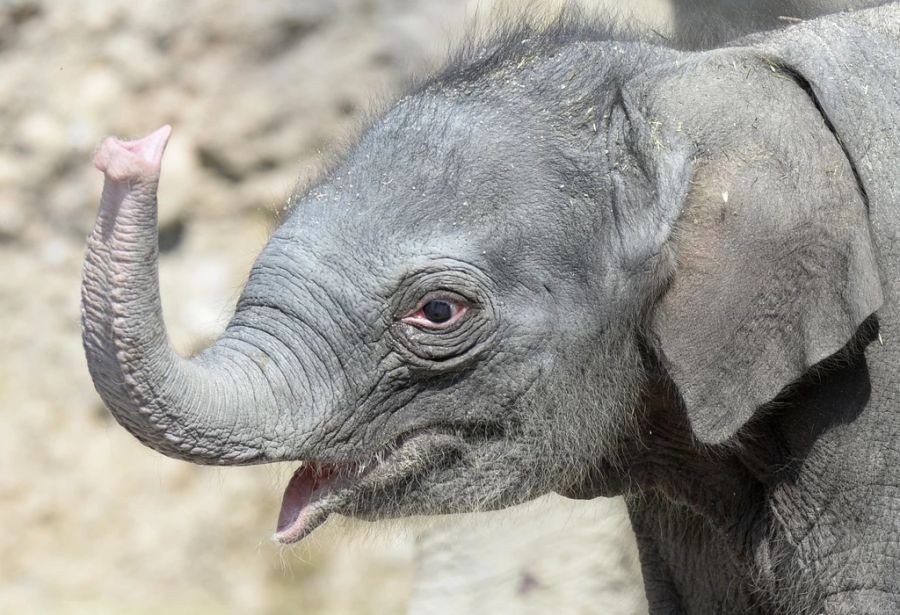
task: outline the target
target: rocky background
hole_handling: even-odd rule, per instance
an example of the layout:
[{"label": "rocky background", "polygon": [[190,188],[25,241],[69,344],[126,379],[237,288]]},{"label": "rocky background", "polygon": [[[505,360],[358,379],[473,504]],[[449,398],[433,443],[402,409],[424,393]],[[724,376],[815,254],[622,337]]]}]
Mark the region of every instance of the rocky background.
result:
[{"label": "rocky background", "polygon": [[[286,196],[349,143],[367,110],[396,94],[413,74],[435,65],[474,15],[488,15],[498,2],[458,0],[153,1],[0,0],[0,358],[0,613],[421,613],[583,612],[638,613],[644,610],[632,542],[619,502],[572,503],[551,500],[508,514],[384,527],[345,522],[325,527],[299,547],[282,549],[268,540],[291,467],[212,469],[175,462],[145,449],[115,424],[95,394],[84,362],[79,333],[79,283],[84,240],[94,220],[102,178],[91,166],[91,154],[104,135],[140,136],[166,122],[174,127],[160,182],[161,278],[165,317],[176,347],[187,353],[202,347],[224,327],[250,265]],[[663,3],[645,0],[646,18],[664,23]],[[534,1],[528,10],[542,10],[545,3]]]}]

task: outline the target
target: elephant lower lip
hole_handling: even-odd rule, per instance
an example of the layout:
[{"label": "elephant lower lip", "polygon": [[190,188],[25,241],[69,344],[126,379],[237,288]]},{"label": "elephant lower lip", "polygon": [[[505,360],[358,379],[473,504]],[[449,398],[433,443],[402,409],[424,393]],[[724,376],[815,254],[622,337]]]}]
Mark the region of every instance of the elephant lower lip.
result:
[{"label": "elephant lower lip", "polygon": [[408,433],[398,438],[389,446],[362,462],[322,463],[304,463],[293,474],[284,492],[274,539],[283,544],[297,543],[320,525],[334,512],[354,512],[353,499],[361,491],[382,490],[411,478],[444,459],[447,452],[459,449],[465,443],[461,436],[422,430]]},{"label": "elephant lower lip", "polygon": [[321,463],[304,463],[293,474],[284,492],[274,539],[282,544],[290,544],[298,541],[306,536],[327,519],[328,515],[340,506],[342,498],[337,493],[343,491],[345,496],[356,483],[382,464],[384,460],[391,453],[383,453],[373,457],[369,463],[350,462],[325,464]]},{"label": "elephant lower lip", "polygon": [[310,507],[314,495],[322,495],[328,488],[332,478],[336,471],[335,466],[320,466],[304,464],[294,472],[284,492],[275,535],[275,539],[283,543],[291,543],[298,540],[310,531]]}]

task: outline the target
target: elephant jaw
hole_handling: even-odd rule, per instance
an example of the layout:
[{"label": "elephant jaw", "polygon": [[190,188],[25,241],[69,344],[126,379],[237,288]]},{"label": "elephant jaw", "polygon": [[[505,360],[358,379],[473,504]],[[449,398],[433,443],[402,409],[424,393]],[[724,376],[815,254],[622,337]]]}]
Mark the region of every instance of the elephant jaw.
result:
[{"label": "elephant jaw", "polygon": [[417,431],[400,437],[363,461],[350,461],[331,463],[303,463],[294,472],[283,494],[274,540],[284,544],[295,543],[311,533],[333,513],[352,515],[370,519],[382,517],[389,512],[378,505],[402,505],[393,494],[410,491],[406,487],[429,471],[445,463],[467,445],[463,437],[455,434]]},{"label": "elephant jaw", "polygon": [[[334,463],[303,463],[297,468],[284,491],[274,539],[285,545],[299,541],[327,520],[331,513],[352,513],[357,508],[354,504],[360,494],[373,484],[370,475],[383,487],[397,483],[416,473],[416,464],[402,461],[403,454],[394,446],[389,446],[364,462],[353,461]],[[415,443],[410,443],[406,448],[412,447]]]}]

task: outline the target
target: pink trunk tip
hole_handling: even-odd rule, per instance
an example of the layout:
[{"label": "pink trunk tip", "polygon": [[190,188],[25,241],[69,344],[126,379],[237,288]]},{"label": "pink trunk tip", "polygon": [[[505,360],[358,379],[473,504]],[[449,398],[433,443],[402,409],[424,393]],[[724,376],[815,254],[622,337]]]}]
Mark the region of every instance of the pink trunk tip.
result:
[{"label": "pink trunk tip", "polygon": [[171,133],[171,126],[164,125],[145,137],[131,141],[125,141],[112,137],[106,138],[101,144],[94,158],[94,164],[109,179],[122,182],[136,179],[154,177],[158,174],[163,153]]}]

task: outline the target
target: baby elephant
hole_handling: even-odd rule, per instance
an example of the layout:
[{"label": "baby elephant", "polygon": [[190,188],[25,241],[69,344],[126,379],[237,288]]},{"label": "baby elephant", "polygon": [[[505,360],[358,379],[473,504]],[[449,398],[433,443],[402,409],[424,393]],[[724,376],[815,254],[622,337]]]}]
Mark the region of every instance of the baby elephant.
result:
[{"label": "baby elephant", "polygon": [[169,127],[137,141],[104,141],[94,163],[106,175],[100,209],[83,268],[83,339],[94,384],[118,421],[144,443],[166,455],[206,465],[302,461],[285,490],[275,538],[287,544],[304,538],[334,512],[366,519],[503,508],[553,492],[581,499],[624,494],[637,538],[652,613],[900,613],[900,30],[900,4],[805,22],[736,47],[689,53],[607,35],[598,28],[561,21],[543,29],[511,29],[463,54],[405,96],[364,133],[352,153],[304,194],[298,194],[253,267],[234,315],[220,339],[190,360],[173,353],[160,315],[155,192]]}]

